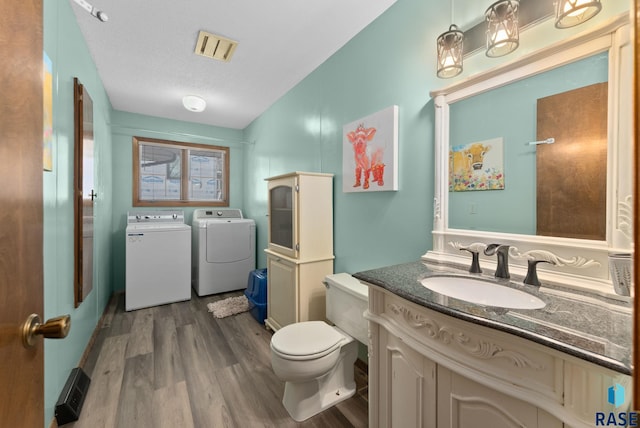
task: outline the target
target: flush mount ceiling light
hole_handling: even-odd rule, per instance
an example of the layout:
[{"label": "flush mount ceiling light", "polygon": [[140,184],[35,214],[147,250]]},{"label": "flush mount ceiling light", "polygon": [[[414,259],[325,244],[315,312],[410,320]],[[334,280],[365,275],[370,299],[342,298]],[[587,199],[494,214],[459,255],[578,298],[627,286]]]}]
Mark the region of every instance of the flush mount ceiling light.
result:
[{"label": "flush mount ceiling light", "polygon": [[442,78],[451,78],[460,74],[463,70],[463,41],[464,37],[463,32],[459,30],[457,26],[452,24],[447,31],[440,35],[437,40],[437,77]]},{"label": "flush mount ceiling light", "polygon": [[600,0],[557,0],[556,5],[556,18],[555,27],[561,29],[572,27],[580,24],[588,20],[598,14],[602,8]]},{"label": "flush mount ceiling light", "polygon": [[518,11],[519,5],[519,0],[500,0],[491,5],[486,11],[485,15],[487,23],[487,46],[486,55],[489,57],[499,57],[513,52],[519,45]]},{"label": "flush mount ceiling light", "polygon": [[183,97],[183,104],[186,109],[195,112],[201,112],[205,110],[206,106],[206,101],[202,98],[198,96],[192,95],[188,95]]}]

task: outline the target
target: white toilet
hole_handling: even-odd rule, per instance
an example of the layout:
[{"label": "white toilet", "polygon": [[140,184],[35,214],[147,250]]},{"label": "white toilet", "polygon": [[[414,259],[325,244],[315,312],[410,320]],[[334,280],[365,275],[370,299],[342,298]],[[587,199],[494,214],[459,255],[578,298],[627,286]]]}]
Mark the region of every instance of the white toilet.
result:
[{"label": "white toilet", "polygon": [[293,419],[300,422],[354,395],[356,388],[354,377],[354,365],[358,351],[358,341],[368,343],[368,324],[362,315],[368,306],[368,288],[346,272],[326,276],[326,318],[336,325],[331,326],[323,321],[310,321],[293,324],[283,327],[274,334],[271,340],[271,359],[274,372],[285,384],[283,404]]}]

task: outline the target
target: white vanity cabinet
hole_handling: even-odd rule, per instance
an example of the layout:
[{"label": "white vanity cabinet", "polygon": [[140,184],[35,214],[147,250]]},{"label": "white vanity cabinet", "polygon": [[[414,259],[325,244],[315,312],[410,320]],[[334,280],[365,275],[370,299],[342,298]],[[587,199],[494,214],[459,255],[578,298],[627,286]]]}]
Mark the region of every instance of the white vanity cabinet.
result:
[{"label": "white vanity cabinet", "polygon": [[333,174],[295,172],[266,179],[268,183],[268,247],[265,251],[267,256],[268,294],[267,316],[266,325],[275,331],[286,325],[297,322],[312,320],[323,320],[325,316],[325,290],[323,282],[325,276],[333,273]]},{"label": "white vanity cabinet", "polygon": [[377,390],[379,394],[377,403],[372,402],[370,397],[370,412],[376,412],[381,426],[394,427],[436,427],[436,364],[432,361],[407,345],[399,338],[381,328],[379,334],[379,368],[384,367],[377,378],[379,387]]},{"label": "white vanity cabinet", "polygon": [[437,427],[507,428],[522,427],[555,428],[563,428],[563,423],[558,419],[532,404],[512,397],[485,386],[440,365],[437,372],[437,382],[438,386],[437,401],[438,405],[437,414]]},{"label": "white vanity cabinet", "polygon": [[616,408],[607,401],[607,389],[616,383],[624,386],[631,396],[631,380],[628,376],[521,337],[454,317],[413,303],[375,285],[369,285],[369,309],[365,315],[369,320],[369,427],[483,428],[520,427],[534,428],[595,427],[596,412],[624,411],[624,407]]}]

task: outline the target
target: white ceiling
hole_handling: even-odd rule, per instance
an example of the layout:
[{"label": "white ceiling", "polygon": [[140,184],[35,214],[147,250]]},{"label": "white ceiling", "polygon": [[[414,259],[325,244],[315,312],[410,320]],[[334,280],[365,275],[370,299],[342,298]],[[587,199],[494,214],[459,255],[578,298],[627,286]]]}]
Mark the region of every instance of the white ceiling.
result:
[{"label": "white ceiling", "polygon": [[[114,110],[238,129],[243,129],[275,102],[393,4],[397,0],[231,0],[154,0],[144,1],[122,0],[88,0],[93,7],[106,13],[109,21],[101,22],[72,0],[68,0],[72,5],[79,25]],[[230,62],[225,63],[194,54],[195,45],[200,29],[238,41],[238,46]],[[188,112],[182,105],[182,97],[189,94],[200,95],[208,103],[203,113]]]}]

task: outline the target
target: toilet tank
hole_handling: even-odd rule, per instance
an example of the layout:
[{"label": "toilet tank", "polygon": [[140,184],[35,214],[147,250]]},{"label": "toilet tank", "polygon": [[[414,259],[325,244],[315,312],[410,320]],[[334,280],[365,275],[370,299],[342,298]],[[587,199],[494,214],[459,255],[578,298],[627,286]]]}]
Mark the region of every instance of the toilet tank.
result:
[{"label": "toilet tank", "polygon": [[339,273],[325,276],[325,283],[327,288],[326,293],[326,318],[346,333],[362,343],[368,344],[368,322],[363,316],[364,311],[368,309],[368,287],[364,285],[358,280],[347,273]]}]

